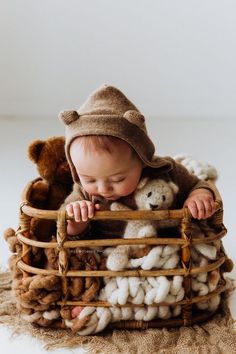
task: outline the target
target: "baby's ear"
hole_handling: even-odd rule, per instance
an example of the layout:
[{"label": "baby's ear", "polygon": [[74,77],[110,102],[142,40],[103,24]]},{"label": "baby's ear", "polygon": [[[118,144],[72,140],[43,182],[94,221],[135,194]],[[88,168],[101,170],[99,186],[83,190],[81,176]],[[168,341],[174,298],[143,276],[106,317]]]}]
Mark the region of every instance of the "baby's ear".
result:
[{"label": "baby's ear", "polygon": [[68,125],[75,121],[79,118],[79,114],[76,111],[72,110],[65,110],[67,111],[62,111],[60,112],[58,118],[59,116],[59,120],[66,125]]},{"label": "baby's ear", "polygon": [[145,177],[141,179],[138,184],[136,189],[139,190],[143,188],[147,183],[149,179],[148,177]]},{"label": "baby's ear", "polygon": [[145,119],[143,115],[139,112],[135,110],[129,110],[124,113],[123,117],[131,123],[137,126],[142,129],[145,129]]},{"label": "baby's ear", "polygon": [[174,183],[170,181],[171,182],[168,182],[169,187],[170,187],[173,192],[173,193],[177,194],[179,190],[179,187]]},{"label": "baby's ear", "polygon": [[28,155],[29,159],[33,161],[34,163],[38,163],[37,162],[40,156],[42,150],[45,144],[45,141],[39,140],[35,140],[29,145],[28,150]]}]

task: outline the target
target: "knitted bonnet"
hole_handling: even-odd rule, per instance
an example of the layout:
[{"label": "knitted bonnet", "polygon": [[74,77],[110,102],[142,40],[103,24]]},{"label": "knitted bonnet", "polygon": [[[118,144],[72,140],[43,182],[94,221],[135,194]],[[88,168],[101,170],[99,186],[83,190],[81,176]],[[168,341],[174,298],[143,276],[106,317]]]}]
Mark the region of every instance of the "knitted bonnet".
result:
[{"label": "knitted bonnet", "polygon": [[59,119],[66,125],[65,140],[65,150],[67,159],[69,163],[74,181],[79,182],[75,167],[72,162],[69,151],[71,143],[76,137],[92,135],[106,135],[116,137],[121,139],[128,143],[136,152],[145,165],[155,168],[160,168],[168,171],[171,167],[170,162],[160,157],[154,156],[155,148],[147,133],[144,116],[139,111],[120,90],[112,86],[104,85],[91,94],[85,102],[77,111],[73,110],[63,111],[59,113]]}]

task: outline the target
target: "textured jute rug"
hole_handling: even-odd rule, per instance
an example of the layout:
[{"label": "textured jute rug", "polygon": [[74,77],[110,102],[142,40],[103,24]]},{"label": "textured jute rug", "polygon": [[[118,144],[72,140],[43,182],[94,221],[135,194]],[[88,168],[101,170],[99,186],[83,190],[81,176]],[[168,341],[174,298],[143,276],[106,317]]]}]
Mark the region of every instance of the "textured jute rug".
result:
[{"label": "textured jute rug", "polygon": [[233,327],[234,323],[227,304],[227,297],[223,300],[220,312],[206,323],[189,327],[184,327],[172,329],[151,329],[140,331],[116,330],[93,336],[80,337],[74,334],[69,330],[60,330],[39,328],[22,321],[19,317],[11,291],[11,277],[9,272],[0,273],[0,324],[10,327],[14,335],[27,334],[41,341],[45,350],[53,350],[59,348],[69,348],[82,347],[89,353],[94,353],[111,354],[122,353],[139,354],[143,353],[178,354],[178,353],[185,354],[218,354],[222,353],[227,354],[236,354],[236,331]]}]

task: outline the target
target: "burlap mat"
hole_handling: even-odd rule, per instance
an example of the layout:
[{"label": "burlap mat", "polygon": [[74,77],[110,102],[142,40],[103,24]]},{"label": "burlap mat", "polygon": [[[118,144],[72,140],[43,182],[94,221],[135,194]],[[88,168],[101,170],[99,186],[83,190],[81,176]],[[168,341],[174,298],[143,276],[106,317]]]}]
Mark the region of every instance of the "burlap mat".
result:
[{"label": "burlap mat", "polygon": [[19,317],[15,305],[14,299],[11,293],[11,278],[9,272],[0,273],[0,324],[6,325],[12,329],[14,335],[19,334],[27,334],[39,339],[43,344],[45,350],[52,350],[58,348],[69,348],[82,347],[89,353],[115,354],[120,353],[141,354],[139,353],[182,354],[217,354],[221,353],[228,354],[236,354],[236,332],[233,328],[234,323],[227,304],[226,296],[222,302],[220,313],[216,314],[213,318],[206,323],[188,328],[184,327],[176,329],[150,329],[143,331],[138,331],[116,330],[93,336],[82,337],[74,334],[69,330],[58,330],[39,328],[22,321]]}]

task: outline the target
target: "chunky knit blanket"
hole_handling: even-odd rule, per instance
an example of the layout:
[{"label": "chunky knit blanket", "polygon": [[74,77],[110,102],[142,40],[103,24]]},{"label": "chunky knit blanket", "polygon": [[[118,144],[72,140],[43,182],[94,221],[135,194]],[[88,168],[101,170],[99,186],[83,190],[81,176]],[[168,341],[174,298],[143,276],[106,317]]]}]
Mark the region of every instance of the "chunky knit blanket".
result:
[{"label": "chunky knit blanket", "polygon": [[[11,294],[11,274],[8,272],[0,273],[0,324],[10,327],[15,334],[27,334],[40,340],[43,344],[45,349],[50,350],[58,348],[69,348],[82,347],[90,353],[101,353],[105,354],[112,353],[126,353],[137,354],[146,353],[175,354],[179,353],[184,354],[198,354],[202,353],[221,354],[236,354],[236,331],[234,328],[234,323],[228,307],[228,294],[233,288],[232,281],[228,280],[229,284],[229,289],[228,293],[223,300],[218,313],[210,320],[206,323],[190,327],[186,327],[167,329],[150,329],[142,331],[115,330],[111,331],[107,331],[95,336],[78,336],[74,334],[69,330],[53,329],[37,327],[21,320],[18,314],[14,299]],[[12,340],[18,340],[15,336]]]}]

